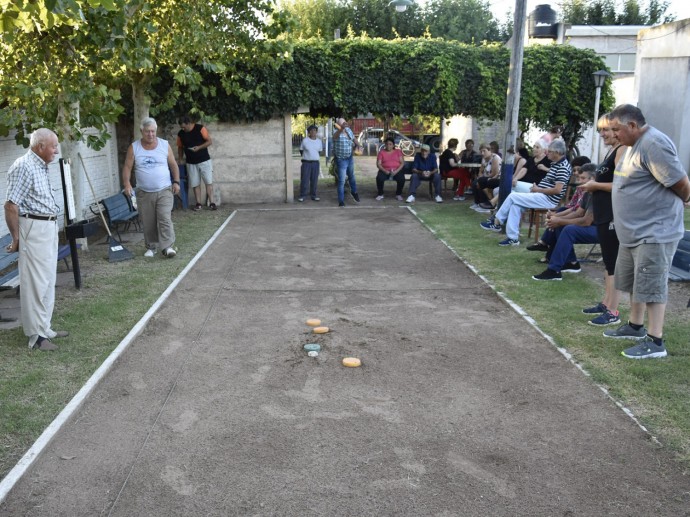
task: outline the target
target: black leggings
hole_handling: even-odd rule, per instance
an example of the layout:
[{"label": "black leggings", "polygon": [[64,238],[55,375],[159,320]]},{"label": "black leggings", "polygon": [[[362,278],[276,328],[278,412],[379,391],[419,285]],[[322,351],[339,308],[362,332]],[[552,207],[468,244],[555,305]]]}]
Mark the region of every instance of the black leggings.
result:
[{"label": "black leggings", "polygon": [[601,249],[603,262],[607,273],[611,276],[615,274],[615,267],[619,246],[619,242],[614,227],[613,222],[596,225],[597,232]]},{"label": "black leggings", "polygon": [[394,176],[390,178],[390,174],[379,170],[376,179],[377,191],[378,195],[383,195],[384,183],[387,179],[393,179],[396,183],[396,195],[402,195],[403,190],[405,182],[405,178],[404,169],[402,169]]},{"label": "black leggings", "polygon": [[472,187],[474,195],[475,203],[478,204],[489,201],[484,190],[487,188],[492,190],[500,185],[500,178],[490,178],[483,176],[477,179],[473,182]]}]

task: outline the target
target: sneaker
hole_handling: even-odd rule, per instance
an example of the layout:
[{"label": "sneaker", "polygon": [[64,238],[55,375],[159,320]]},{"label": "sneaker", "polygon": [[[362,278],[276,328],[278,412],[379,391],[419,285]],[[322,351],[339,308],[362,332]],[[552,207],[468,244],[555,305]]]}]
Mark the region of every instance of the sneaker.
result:
[{"label": "sneaker", "polygon": [[339,205],[337,206],[341,207],[345,207],[345,203],[343,202],[339,202]]},{"label": "sneaker", "polygon": [[502,228],[500,224],[495,223],[493,220],[490,219],[481,223],[480,224],[480,225],[483,229],[496,232],[500,232]]},{"label": "sneaker", "polygon": [[440,195],[436,195],[435,198],[434,197],[436,203],[442,203],[443,201],[442,197]]},{"label": "sneaker", "polygon": [[664,344],[658,345],[649,337],[646,337],[635,345],[621,352],[621,355],[628,358],[635,359],[658,358],[666,357],[667,353]]},{"label": "sneaker", "polygon": [[163,255],[168,258],[172,258],[176,256],[176,251],[174,248],[171,247],[164,249],[162,252]]},{"label": "sneaker", "polygon": [[469,208],[473,210],[477,210],[475,209],[479,208],[479,205],[475,203],[473,203]]},{"label": "sneaker", "polygon": [[520,242],[519,240],[515,239],[506,238],[506,239],[500,242],[499,241],[499,246],[519,246]]},{"label": "sneaker", "polygon": [[301,203],[304,202],[304,198],[302,197],[300,197],[296,200]]},{"label": "sneaker", "polygon": [[396,200],[402,202],[404,199],[402,195],[396,195]]},{"label": "sneaker", "polygon": [[545,252],[549,250],[548,246],[539,241],[525,248],[529,251],[534,251]]},{"label": "sneaker", "polygon": [[596,305],[592,307],[584,308],[581,313],[588,314],[598,314],[606,312],[608,310],[606,306],[602,303],[601,302]]},{"label": "sneaker", "polygon": [[315,196],[311,198],[313,202],[314,201],[316,202],[320,201],[320,198],[318,196]]},{"label": "sneaker", "polygon": [[202,205],[200,203],[196,203],[194,207],[191,209],[194,211],[198,211],[202,209]]},{"label": "sneaker", "polygon": [[384,198],[384,196],[382,195],[380,195],[375,198],[377,202],[378,201],[382,201]]},{"label": "sneaker", "polygon": [[608,330],[604,331],[603,336],[606,337],[618,339],[629,339],[638,340],[646,337],[647,333],[645,328],[643,327],[638,330],[633,329],[627,322],[626,324],[622,325],[616,329],[612,330]]},{"label": "sneaker", "polygon": [[603,326],[615,324],[620,323],[620,319],[619,315],[615,315],[608,310],[606,310],[598,316],[588,322],[590,325],[599,326]]},{"label": "sneaker", "polygon": [[487,202],[485,202],[479,204],[479,208],[486,209],[490,210],[494,208],[494,207],[491,203]]},{"label": "sneaker", "polygon": [[415,196],[410,194],[406,200],[407,203],[411,203],[415,202]]},{"label": "sneaker", "polygon": [[466,197],[457,195],[453,197],[454,202],[455,201],[464,201]]},{"label": "sneaker", "polygon": [[475,209],[474,209],[476,212],[481,213],[491,213],[491,210],[486,208],[478,207]]},{"label": "sneaker", "polygon": [[351,194],[353,198],[356,203],[360,203],[360,199],[359,194],[355,192]]},{"label": "sneaker", "polygon": [[548,268],[545,271],[537,275],[532,275],[532,279],[540,281],[562,281],[562,276],[561,272],[558,272]]},{"label": "sneaker", "polygon": [[210,203],[209,208],[209,209],[213,211],[217,210],[217,207],[215,203]]},{"label": "sneaker", "polygon": [[155,256],[155,252],[153,249],[149,249],[144,253],[144,257],[148,258],[152,258]]},{"label": "sneaker", "polygon": [[562,267],[561,272],[573,273],[577,273],[581,272],[581,267],[579,263],[580,262],[571,262],[567,263]]}]

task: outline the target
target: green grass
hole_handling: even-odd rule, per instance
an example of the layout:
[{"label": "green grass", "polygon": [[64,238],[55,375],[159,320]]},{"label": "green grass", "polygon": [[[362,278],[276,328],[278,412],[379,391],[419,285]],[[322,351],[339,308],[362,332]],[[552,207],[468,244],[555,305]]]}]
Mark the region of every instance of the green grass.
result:
[{"label": "green grass", "polygon": [[[600,300],[603,294],[603,283],[583,275],[565,274],[562,282],[535,282],[530,276],[542,271],[546,266],[535,262],[542,254],[525,251],[525,242],[519,247],[499,248],[496,243],[506,236],[482,230],[478,224],[487,217],[469,210],[468,203],[436,205],[419,203],[416,210],[421,219],[457,252],[468,263],[472,265],[501,292],[524,309],[555,342],[572,354],[574,359],[588,371],[595,382],[607,388],[613,397],[632,410],[653,435],[672,450],[686,467],[690,468],[690,337],[690,310],[684,308],[690,291],[686,283],[672,287],[684,291],[682,307],[668,307],[664,333],[669,355],[666,359],[637,361],[626,359],[620,355],[621,350],[633,343],[607,339],[602,336],[602,329],[587,324],[587,316],[581,313],[581,309]],[[623,322],[629,313],[627,299],[620,307]],[[577,249],[579,255],[587,251],[589,246],[583,245]],[[686,227],[690,218],[686,210]],[[604,268],[600,263],[592,267]]]}]

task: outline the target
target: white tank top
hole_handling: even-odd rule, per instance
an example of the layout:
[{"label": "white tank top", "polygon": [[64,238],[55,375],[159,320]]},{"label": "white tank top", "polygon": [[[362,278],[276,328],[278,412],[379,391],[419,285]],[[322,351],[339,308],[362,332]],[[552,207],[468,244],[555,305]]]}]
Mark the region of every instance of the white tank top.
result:
[{"label": "white tank top", "polygon": [[157,192],[169,188],[172,184],[168,162],[168,151],[169,145],[167,141],[157,137],[157,146],[151,150],[147,150],[142,147],[140,140],[133,142],[134,164],[134,170],[136,179],[137,187],[146,192]]}]

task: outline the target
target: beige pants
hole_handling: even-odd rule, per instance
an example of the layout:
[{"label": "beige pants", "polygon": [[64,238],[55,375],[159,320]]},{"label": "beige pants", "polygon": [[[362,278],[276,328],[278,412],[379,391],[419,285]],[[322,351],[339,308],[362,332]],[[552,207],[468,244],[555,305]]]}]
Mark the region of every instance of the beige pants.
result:
[{"label": "beige pants", "polygon": [[172,246],[175,241],[175,235],[171,215],[174,204],[174,197],[171,188],[169,187],[157,192],[147,192],[137,189],[136,193],[137,201],[137,206],[142,222],[146,248],[155,250],[159,247],[163,250]]},{"label": "beige pants", "polygon": [[56,221],[42,221],[19,217],[20,238],[19,251],[20,304],[22,325],[24,333],[29,339],[28,345],[31,349],[40,336],[48,338],[54,337],[55,333],[51,328],[51,321],[54,308],[58,243],[58,225]]}]

